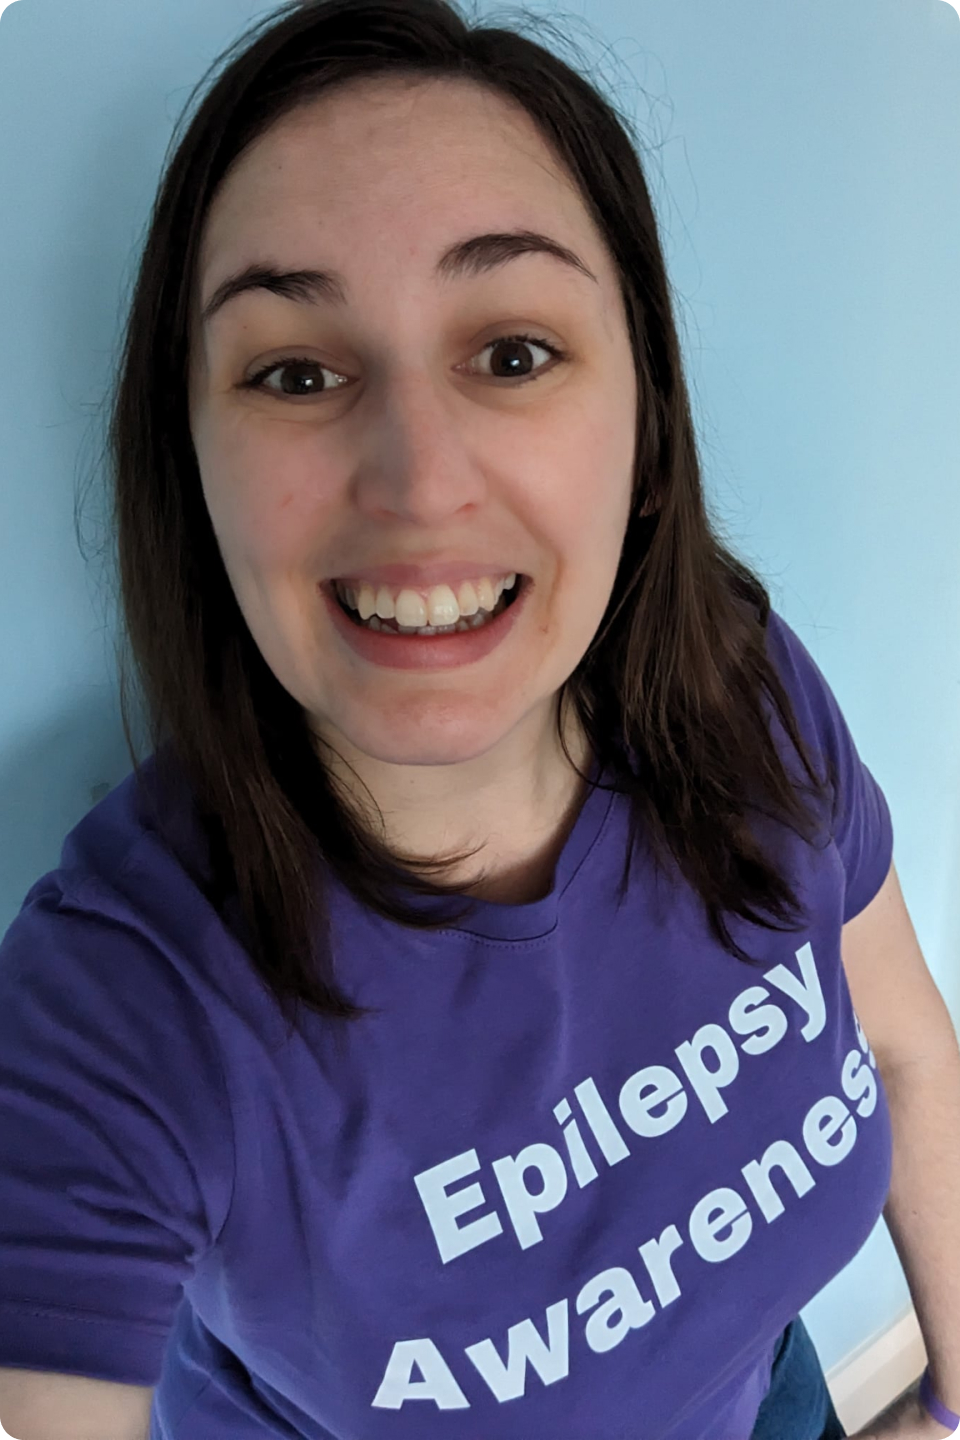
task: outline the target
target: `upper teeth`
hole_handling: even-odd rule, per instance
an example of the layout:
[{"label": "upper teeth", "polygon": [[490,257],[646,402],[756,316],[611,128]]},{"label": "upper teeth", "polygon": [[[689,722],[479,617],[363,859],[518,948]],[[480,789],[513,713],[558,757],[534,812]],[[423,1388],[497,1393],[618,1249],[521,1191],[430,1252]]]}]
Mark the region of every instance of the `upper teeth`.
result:
[{"label": "upper teeth", "polygon": [[474,616],[479,610],[493,611],[504,590],[512,589],[517,580],[516,572],[495,580],[487,577],[474,581],[464,581],[455,590],[444,583],[421,591],[407,588],[397,589],[382,585],[377,587],[364,582],[353,588],[334,581],[338,595],[365,620],[376,614],[382,619],[395,619],[399,626],[419,628],[454,625],[463,616]]}]

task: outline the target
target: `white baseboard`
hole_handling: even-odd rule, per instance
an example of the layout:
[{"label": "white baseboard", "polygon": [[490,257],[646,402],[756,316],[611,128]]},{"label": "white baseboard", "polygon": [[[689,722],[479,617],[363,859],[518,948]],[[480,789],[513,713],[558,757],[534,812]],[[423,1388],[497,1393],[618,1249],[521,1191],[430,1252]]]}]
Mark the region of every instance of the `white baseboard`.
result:
[{"label": "white baseboard", "polygon": [[914,1309],[910,1307],[887,1329],[867,1341],[826,1374],[828,1388],[839,1418],[848,1436],[856,1433],[919,1378],[927,1363],[926,1350]]}]

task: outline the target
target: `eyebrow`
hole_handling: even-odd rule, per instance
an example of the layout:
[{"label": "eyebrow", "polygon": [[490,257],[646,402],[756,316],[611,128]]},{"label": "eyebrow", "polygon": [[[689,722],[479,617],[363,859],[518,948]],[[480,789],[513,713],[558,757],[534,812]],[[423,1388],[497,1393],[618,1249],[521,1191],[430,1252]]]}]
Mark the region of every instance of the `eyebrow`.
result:
[{"label": "eyebrow", "polygon": [[[489,272],[524,254],[545,254],[583,274],[599,285],[597,278],[574,251],[545,235],[527,230],[480,234],[455,243],[440,256],[434,272],[441,279],[454,279]],[[348,286],[340,272],[309,269],[283,270],[263,262],[255,262],[229,277],[218,286],[202,311],[202,321],[204,325],[231,300],[249,291],[263,290],[300,303],[326,302],[341,306],[348,304]]]}]

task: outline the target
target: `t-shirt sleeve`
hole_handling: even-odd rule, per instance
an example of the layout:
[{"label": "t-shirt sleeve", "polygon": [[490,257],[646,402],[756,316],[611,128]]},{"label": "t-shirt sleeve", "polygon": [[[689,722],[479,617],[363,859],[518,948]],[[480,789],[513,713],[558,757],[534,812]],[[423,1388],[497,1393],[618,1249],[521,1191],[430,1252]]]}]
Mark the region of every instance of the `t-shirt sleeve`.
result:
[{"label": "t-shirt sleeve", "polygon": [[794,705],[798,725],[811,753],[811,761],[822,776],[826,766],[833,781],[831,834],[841,859],[846,879],[843,918],[844,924],[867,907],[886,879],[893,857],[893,835],[890,808],[879,785],[862,758],[831,687],[803,643],[783,618],[771,610],[768,623],[768,651]]},{"label": "t-shirt sleeve", "polygon": [[233,1133],[220,1062],[202,1006],[177,966],[141,932],[97,902],[96,887],[65,890],[54,871],[33,886],[0,944],[0,1365],[55,1371],[132,1384],[155,1385],[184,1284],[221,1229],[229,1206],[233,1161]]}]

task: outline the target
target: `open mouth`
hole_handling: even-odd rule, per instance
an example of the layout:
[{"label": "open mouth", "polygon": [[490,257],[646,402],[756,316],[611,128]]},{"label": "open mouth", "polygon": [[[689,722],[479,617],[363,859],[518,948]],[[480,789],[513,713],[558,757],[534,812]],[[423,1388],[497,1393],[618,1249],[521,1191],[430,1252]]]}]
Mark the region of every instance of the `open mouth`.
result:
[{"label": "open mouth", "polygon": [[330,582],[329,588],[339,607],[358,628],[371,630],[386,634],[428,636],[439,635],[446,636],[482,628],[494,620],[514,603],[528,583],[527,577],[517,574],[515,583],[508,589],[504,589],[491,612],[480,608],[473,615],[461,617],[452,625],[415,627],[399,625],[395,618],[383,618],[375,614],[365,620],[361,618],[359,612],[348,603],[336,582]]}]

